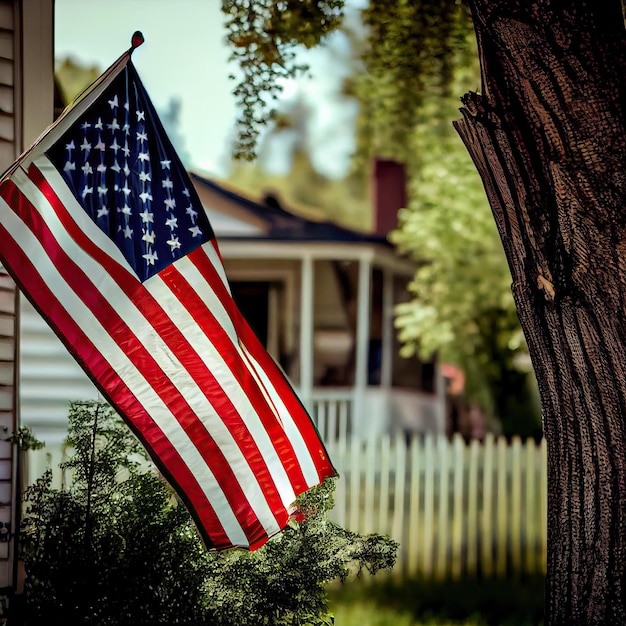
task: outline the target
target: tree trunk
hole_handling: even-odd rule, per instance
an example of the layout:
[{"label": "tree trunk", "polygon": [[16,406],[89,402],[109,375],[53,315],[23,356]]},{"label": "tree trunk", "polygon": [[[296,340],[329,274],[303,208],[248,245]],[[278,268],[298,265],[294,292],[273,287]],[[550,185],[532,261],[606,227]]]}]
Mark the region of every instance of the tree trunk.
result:
[{"label": "tree trunk", "polygon": [[626,96],[626,42],[621,6],[618,0],[470,0],[482,67],[482,95],[470,93],[463,98],[463,119],[455,124],[481,175],[496,220],[512,273],[514,297],[539,385],[544,433],[548,443],[548,556],[545,605],[547,625],[626,625]]}]

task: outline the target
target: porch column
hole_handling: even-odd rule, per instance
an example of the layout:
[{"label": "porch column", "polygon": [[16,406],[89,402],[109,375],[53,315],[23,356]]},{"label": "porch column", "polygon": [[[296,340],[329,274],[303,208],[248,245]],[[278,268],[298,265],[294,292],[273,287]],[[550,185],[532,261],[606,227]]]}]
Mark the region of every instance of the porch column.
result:
[{"label": "porch column", "polygon": [[354,425],[353,432],[365,433],[369,430],[368,425],[363,424],[365,412],[365,394],[368,382],[368,365],[370,330],[371,296],[371,272],[372,268],[370,260],[361,258],[359,262],[359,271],[357,301],[356,353],[355,358],[355,392],[353,421]]},{"label": "porch column", "polygon": [[314,262],[310,255],[302,259],[301,272],[300,322],[300,393],[301,401],[308,410],[312,412],[313,372],[313,336],[314,314]]},{"label": "porch column", "polygon": [[393,357],[394,345],[394,275],[392,271],[386,268],[383,273],[383,285],[382,338],[381,382],[381,388],[386,390],[391,388],[392,384]]}]

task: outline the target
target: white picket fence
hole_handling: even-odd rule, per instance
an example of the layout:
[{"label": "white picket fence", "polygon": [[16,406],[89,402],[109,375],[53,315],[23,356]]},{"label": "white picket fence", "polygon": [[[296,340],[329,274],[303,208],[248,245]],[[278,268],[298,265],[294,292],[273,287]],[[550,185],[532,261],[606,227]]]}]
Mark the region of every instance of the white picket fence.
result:
[{"label": "white picket fence", "polygon": [[393,574],[401,577],[416,576],[432,579],[471,577],[504,577],[545,572],[546,552],[546,459],[545,440],[538,444],[533,440],[495,438],[489,434],[484,441],[473,440],[467,443],[458,435],[452,438],[428,436],[411,438],[386,436],[366,441],[342,439],[327,443],[328,452],[339,473],[331,518],[346,528],[363,533],[377,532],[388,535],[400,543],[399,558]]},{"label": "white picket fence", "polygon": [[[326,443],[328,453],[339,473],[330,517],[345,528],[362,533],[374,532],[388,535],[400,543],[398,561],[391,575],[401,578],[412,577],[435,579],[470,577],[504,577],[545,572],[546,550],[546,457],[545,442],[515,438],[511,441],[489,435],[484,441],[473,440],[466,444],[459,435],[452,438],[429,436],[407,439],[401,435],[365,440],[343,436]],[[52,468],[56,486],[60,486],[63,479],[57,468],[63,457],[62,447],[57,444],[29,454],[29,476],[31,481],[42,474],[46,468]]]}]

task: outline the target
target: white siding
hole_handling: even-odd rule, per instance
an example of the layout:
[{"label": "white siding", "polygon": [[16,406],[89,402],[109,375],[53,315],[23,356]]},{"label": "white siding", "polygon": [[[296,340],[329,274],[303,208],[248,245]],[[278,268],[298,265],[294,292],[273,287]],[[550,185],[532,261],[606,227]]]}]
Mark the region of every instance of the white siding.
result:
[{"label": "white siding", "polygon": [[[16,366],[15,362],[17,329],[16,312],[17,295],[15,285],[2,269],[0,276],[0,358],[3,370],[0,383],[0,457],[0,465],[4,468],[0,477],[0,522],[14,530],[18,522],[16,515],[17,485],[16,475],[17,465],[13,447],[5,439],[16,430],[17,417],[16,398]],[[10,0],[0,0],[0,31],[2,35],[0,43],[0,170],[4,171],[13,161],[19,152],[20,147],[18,137],[20,125],[19,92],[19,72],[16,68],[20,57],[16,57],[20,36],[16,31],[18,10],[15,3]],[[14,539],[11,533],[9,540],[0,542],[0,587],[4,588],[13,584],[14,548]]]},{"label": "white siding", "polygon": [[48,443],[59,442],[64,438],[67,431],[67,415],[70,402],[76,400],[97,400],[99,396],[96,388],[64,346],[39,314],[24,297],[20,295],[20,377],[19,381],[21,422],[32,429],[35,436]]}]

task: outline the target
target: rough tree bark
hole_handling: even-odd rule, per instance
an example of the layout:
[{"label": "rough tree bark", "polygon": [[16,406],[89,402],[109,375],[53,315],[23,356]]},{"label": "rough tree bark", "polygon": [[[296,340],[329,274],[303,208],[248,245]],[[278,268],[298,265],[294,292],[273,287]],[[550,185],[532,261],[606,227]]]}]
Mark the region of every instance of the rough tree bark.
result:
[{"label": "rough tree bark", "polygon": [[548,451],[548,557],[546,591],[546,625],[626,625],[626,86],[626,41],[620,0],[470,0],[481,60],[482,81],[481,95],[470,93],[463,98],[463,118],[455,124],[481,175],[499,229],[512,274],[512,289],[539,385]]}]

